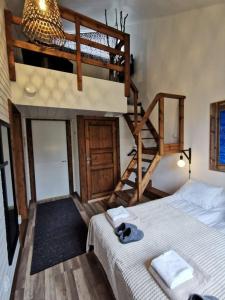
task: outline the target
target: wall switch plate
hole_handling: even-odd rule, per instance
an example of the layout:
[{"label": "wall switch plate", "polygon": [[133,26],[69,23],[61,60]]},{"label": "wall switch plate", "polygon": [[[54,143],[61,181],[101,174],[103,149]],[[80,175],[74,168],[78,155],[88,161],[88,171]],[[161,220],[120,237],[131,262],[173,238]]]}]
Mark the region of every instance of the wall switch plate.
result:
[{"label": "wall switch plate", "polygon": [[18,215],[18,224],[21,225],[22,223],[22,219],[21,215]]}]

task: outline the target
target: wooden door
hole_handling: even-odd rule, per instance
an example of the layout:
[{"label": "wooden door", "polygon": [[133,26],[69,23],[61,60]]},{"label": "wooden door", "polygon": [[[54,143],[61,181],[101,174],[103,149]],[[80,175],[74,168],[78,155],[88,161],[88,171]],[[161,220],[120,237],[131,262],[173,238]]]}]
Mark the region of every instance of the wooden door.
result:
[{"label": "wooden door", "polygon": [[79,144],[80,166],[81,197],[83,201],[104,197],[110,195],[118,181],[120,174],[119,144],[119,124],[117,118],[92,118],[78,117],[78,134]]},{"label": "wooden door", "polygon": [[34,158],[35,180],[36,191],[36,195],[37,201],[67,195],[69,195],[69,186],[68,165],[67,146],[66,125],[65,121],[32,120],[32,125],[33,150]]},{"label": "wooden door", "polygon": [[34,202],[48,198],[65,196],[74,192],[73,179],[73,161],[72,150],[71,127],[70,121],[68,120],[26,119],[27,141],[28,149],[29,171],[31,194],[32,200]]}]

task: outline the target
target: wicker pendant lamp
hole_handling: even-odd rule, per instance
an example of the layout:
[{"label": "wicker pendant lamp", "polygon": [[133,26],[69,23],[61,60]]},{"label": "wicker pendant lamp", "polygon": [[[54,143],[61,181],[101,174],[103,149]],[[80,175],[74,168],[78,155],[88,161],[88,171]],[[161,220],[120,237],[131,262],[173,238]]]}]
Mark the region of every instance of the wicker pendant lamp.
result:
[{"label": "wicker pendant lamp", "polygon": [[65,42],[65,36],[58,6],[56,0],[25,0],[23,15],[22,26],[23,24],[23,30],[25,34],[32,42],[54,46],[63,46]]}]

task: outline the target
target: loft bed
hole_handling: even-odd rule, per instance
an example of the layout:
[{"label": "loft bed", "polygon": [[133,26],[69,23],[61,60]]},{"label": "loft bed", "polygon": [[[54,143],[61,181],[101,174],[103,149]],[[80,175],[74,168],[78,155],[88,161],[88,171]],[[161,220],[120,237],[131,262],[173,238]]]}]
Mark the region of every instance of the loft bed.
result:
[{"label": "loft bed", "polygon": [[198,285],[193,288],[193,292],[203,295],[210,295],[216,297],[221,300],[225,299],[224,295],[225,287],[224,275],[225,269],[225,193],[223,189],[218,188],[218,194],[213,191],[217,188],[201,183],[196,184],[202,188],[195,188],[195,184],[193,181],[188,183],[176,193],[172,196],[159,200],[138,205],[127,209],[137,216],[139,220],[138,226],[144,233],[144,237],[141,241],[124,245],[119,242],[112,227],[107,220],[104,214],[97,215],[92,218],[89,227],[89,231],[87,243],[87,251],[91,245],[96,255],[101,263],[105,271],[115,296],[116,300],[162,300],[166,299],[189,300],[178,297],[170,298],[153,278],[148,270],[151,260],[165,252],[172,249],[182,254],[192,262],[200,271],[204,279]]},{"label": "loft bed", "polygon": [[[82,91],[82,64],[92,65],[100,68],[104,68],[112,71],[124,74],[125,94],[126,98],[130,96],[130,88],[131,84],[130,79],[130,36],[127,34],[109,26],[61,6],[59,6],[61,18],[74,24],[74,28],[76,28],[76,33],[74,34],[65,33],[66,42],[64,47],[60,48],[52,47],[40,44],[35,44],[20,38],[15,37],[14,30],[15,26],[21,28],[22,22],[22,18],[15,16],[9,11],[5,10],[6,37],[9,69],[10,81],[16,81],[15,58],[14,50],[17,48],[33,52],[40,53],[44,55],[56,57],[60,59],[72,61],[76,63],[77,67],[77,82],[78,90]],[[113,41],[115,38],[118,42],[116,47],[107,45],[104,41],[97,42],[87,37],[87,34],[81,33],[81,29],[91,30],[93,32]],[[119,61],[113,62],[109,59],[110,55],[116,56],[120,57]],[[90,54],[90,48],[96,49],[98,54]]]},{"label": "loft bed", "polygon": [[[65,58],[56,57],[45,54],[32,51],[25,49],[21,49],[21,54],[17,62],[21,62],[25,64],[38,67],[42,67],[46,68],[70,73],[74,73],[73,63],[69,60]],[[105,64],[110,64],[110,55],[108,52],[98,49],[92,47],[87,45],[81,45],[81,56],[88,59],[89,58],[103,62]],[[91,41],[107,46],[107,36],[103,34],[95,32],[89,32],[87,33],[82,33],[81,37],[87,40]],[[61,51],[72,54],[74,53],[77,54],[76,43],[70,41],[66,41],[65,45],[60,48]],[[110,42],[111,47],[115,47],[116,40],[111,37]],[[118,58],[122,60],[122,63],[124,63],[123,57],[118,55]],[[21,34],[18,34],[21,36],[25,37]]]}]

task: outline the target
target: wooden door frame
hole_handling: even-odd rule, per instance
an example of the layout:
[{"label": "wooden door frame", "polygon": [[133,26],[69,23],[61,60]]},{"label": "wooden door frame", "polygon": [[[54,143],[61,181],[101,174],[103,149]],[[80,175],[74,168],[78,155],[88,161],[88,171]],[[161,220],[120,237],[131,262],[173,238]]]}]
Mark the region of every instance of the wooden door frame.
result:
[{"label": "wooden door frame", "polygon": [[32,121],[56,121],[65,122],[66,128],[66,140],[68,169],[69,192],[72,194],[74,193],[74,189],[73,170],[73,161],[72,146],[71,125],[71,120],[49,119],[48,119],[26,118],[27,146],[28,153],[29,171],[30,182],[31,198],[31,202],[37,202],[36,186],[35,177],[34,153],[33,146],[32,124]]},{"label": "wooden door frame", "polygon": [[15,176],[14,177],[16,198],[17,204],[18,214],[21,215],[22,221],[19,225],[20,237],[20,242],[21,246],[23,246],[25,238],[28,219],[28,211],[27,196],[26,177],[25,166],[24,149],[23,138],[22,121],[21,112],[17,109],[16,105],[11,102],[11,100],[8,100],[9,116],[11,143],[12,141],[12,164],[13,162]]},{"label": "wooden door frame", "polygon": [[[8,262],[11,267],[15,253],[18,239],[20,236],[18,220],[17,218],[16,229],[16,237],[13,241],[13,245],[10,249],[10,246],[9,248],[10,242],[8,234],[9,221],[8,198],[6,177],[5,168],[7,166],[9,166],[9,162],[5,160],[4,156],[2,136],[2,132],[0,132],[0,149],[3,151],[0,151],[0,163],[2,163],[0,166],[1,181],[0,183],[2,186],[3,204],[4,208],[5,220],[6,234],[8,258]],[[10,169],[11,177],[12,189],[14,208],[15,217],[18,217],[19,214],[18,209],[18,201],[16,192],[15,175],[15,168],[13,154],[12,137],[11,128],[10,124],[0,119],[0,131],[2,126],[6,127],[7,131],[7,136],[9,149]]]},{"label": "wooden door frame", "polygon": [[116,126],[116,136],[117,160],[117,164],[118,180],[120,177],[120,141],[119,122],[119,118],[117,117],[110,117],[88,116],[77,116],[77,134],[78,144],[79,160],[79,164],[80,186],[80,198],[82,202],[86,202],[91,199],[88,199],[87,182],[87,178],[86,157],[86,142],[84,136],[85,138],[85,121],[88,120],[92,120],[97,121],[95,120],[106,121],[114,121]]}]

